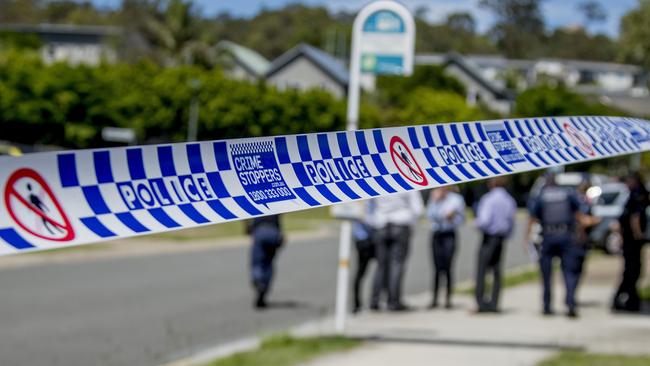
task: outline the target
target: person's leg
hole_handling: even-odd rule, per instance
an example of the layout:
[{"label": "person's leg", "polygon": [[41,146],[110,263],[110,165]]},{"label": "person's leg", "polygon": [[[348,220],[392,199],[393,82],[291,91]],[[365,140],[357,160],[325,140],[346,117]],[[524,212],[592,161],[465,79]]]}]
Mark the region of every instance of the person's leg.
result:
[{"label": "person's leg", "polygon": [[438,306],[438,295],[440,282],[441,270],[441,250],[440,235],[435,232],[432,236],[431,246],[433,275],[432,282],[432,302],[430,307],[434,308]]},{"label": "person's leg", "polygon": [[493,245],[491,258],[490,265],[493,275],[493,279],[492,294],[489,303],[489,307],[490,311],[498,311],[498,304],[500,295],[501,283],[501,261],[504,237],[493,237]]},{"label": "person's leg", "polygon": [[266,307],[265,297],[269,289],[272,273],[272,258],[269,258],[268,246],[266,242],[267,238],[263,228],[257,228],[253,234],[253,245],[251,249],[251,277],[253,286],[256,292],[255,303],[254,302],[255,307],[260,308]]},{"label": "person's leg", "polygon": [[542,274],[543,294],[543,310],[545,314],[551,314],[552,312],[551,296],[552,286],[552,267],[553,253],[554,243],[547,240],[543,241],[540,256],[540,269]]},{"label": "person's leg", "polygon": [[263,273],[264,273],[263,277],[264,287],[267,293],[270,289],[273,281],[274,275],[274,260],[277,252],[278,246],[274,243],[268,243],[264,247],[264,254],[262,263]]},{"label": "person's leg", "polygon": [[488,239],[488,236],[484,234],[482,240],[478,253],[477,260],[477,271],[475,287],[475,297],[478,309],[478,311],[484,311],[486,306],[484,297],[485,283],[485,274],[487,266],[488,255],[488,247],[487,243]]},{"label": "person's leg", "polygon": [[588,250],[585,243],[580,243],[574,246],[575,253],[575,259],[576,259],[574,268],[574,272],[576,276],[576,286],[578,287],[581,281],[584,269],[584,265],[585,263]]},{"label": "person's leg", "polygon": [[577,252],[573,247],[574,243],[572,242],[570,237],[567,237],[564,242],[560,244],[561,269],[563,274],[565,284],[566,294],[565,303],[568,309],[568,315],[572,317],[576,315],[576,307],[575,292],[577,285],[577,276],[576,272]]},{"label": "person's leg", "polygon": [[388,305],[395,310],[400,310],[404,307],[402,302],[401,293],[402,284],[404,271],[409,248],[410,228],[406,226],[395,226],[392,233],[390,234],[392,243],[389,252],[390,261],[389,266],[390,270],[389,274]]},{"label": "person's leg", "polygon": [[386,276],[388,273],[388,246],[386,228],[381,229],[376,231],[375,236],[375,254],[377,261],[370,304],[372,309],[378,309],[382,291],[386,286]]},{"label": "person's leg", "polygon": [[624,310],[628,297],[627,291],[628,275],[628,264],[629,262],[627,257],[630,253],[625,250],[631,245],[627,239],[624,239],[623,244],[623,250],[622,254],[623,260],[623,271],[621,275],[621,279],[614,296],[612,307],[613,310]]},{"label": "person's leg", "polygon": [[641,256],[642,242],[636,241],[630,241],[631,244],[628,248],[627,253],[624,258],[625,260],[626,282],[625,288],[628,295],[628,298],[625,304],[625,309],[629,311],[638,311],[640,308],[640,297],[638,291],[637,286],[641,273]]},{"label": "person's leg", "polygon": [[446,262],[447,290],[446,302],[445,306],[450,309],[452,306],[451,300],[454,288],[453,283],[453,261],[455,252],[456,242],[456,237],[454,232],[448,234],[445,243],[446,251]]},{"label": "person's leg", "polygon": [[357,245],[357,265],[355,274],[354,279],[354,306],[353,311],[356,312],[360,310],[362,305],[361,298],[361,284],[366,272],[369,262],[371,258],[371,254],[368,247],[371,244],[367,242],[363,245]]},{"label": "person's leg", "polygon": [[264,253],[262,245],[258,238],[257,239],[253,233],[253,242],[250,253],[251,282],[254,288],[259,291],[263,284],[263,279],[264,275],[263,266]]}]

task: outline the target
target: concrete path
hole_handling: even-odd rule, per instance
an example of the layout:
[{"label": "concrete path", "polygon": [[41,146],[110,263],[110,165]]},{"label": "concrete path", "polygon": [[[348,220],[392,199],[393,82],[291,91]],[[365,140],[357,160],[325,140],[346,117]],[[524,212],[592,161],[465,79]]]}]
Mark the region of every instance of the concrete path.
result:
[{"label": "concrete path", "polygon": [[499,314],[479,315],[471,313],[474,304],[470,296],[457,297],[457,307],[452,310],[423,310],[427,296],[414,301],[422,306],[422,310],[404,314],[380,313],[365,313],[355,318],[350,323],[348,335],[368,340],[367,344],[350,352],[330,356],[310,362],[307,366],[360,366],[405,365],[414,366],[435,364],[449,366],[479,365],[484,366],[534,366],[541,360],[563,349],[589,351],[603,353],[650,354],[650,315],[613,315],[607,308],[620,271],[620,259],[612,257],[597,257],[588,264],[586,279],[578,295],[582,306],[579,319],[571,320],[565,317],[561,299],[563,292],[558,281],[555,286],[557,316],[545,317],[540,314],[540,288],[536,282],[507,290],[502,298],[503,312]]}]

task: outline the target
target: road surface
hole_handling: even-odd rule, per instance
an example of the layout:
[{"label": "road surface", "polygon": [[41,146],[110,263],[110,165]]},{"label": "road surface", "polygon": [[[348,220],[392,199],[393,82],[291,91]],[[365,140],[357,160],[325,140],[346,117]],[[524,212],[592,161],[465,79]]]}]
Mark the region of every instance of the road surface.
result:
[{"label": "road surface", "polygon": [[[331,315],[334,307],[337,257],[337,232],[333,229],[331,237],[289,243],[280,254],[276,284],[270,300],[276,306],[264,312],[253,312],[247,269],[248,246],[243,246],[135,256],[126,258],[108,258],[0,269],[0,365],[55,365],[68,366],[113,365],[118,366],[155,365],[188,356],[195,352],[226,342],[255,335],[279,332],[293,325]],[[430,287],[429,234],[423,225],[414,237],[406,279],[405,291],[409,294],[420,293]],[[473,274],[478,237],[474,229],[466,228],[462,232],[456,262],[457,280],[469,279]],[[507,247],[506,266],[511,267],[529,262],[520,242],[522,224],[519,232]]]}]

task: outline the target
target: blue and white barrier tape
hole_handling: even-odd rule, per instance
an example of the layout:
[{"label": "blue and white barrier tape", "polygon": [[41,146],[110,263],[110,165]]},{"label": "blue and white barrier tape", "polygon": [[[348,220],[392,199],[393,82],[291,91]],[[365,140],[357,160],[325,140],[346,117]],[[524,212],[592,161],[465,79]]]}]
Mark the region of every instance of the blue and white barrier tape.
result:
[{"label": "blue and white barrier tape", "polygon": [[650,122],[643,120],[615,117],[564,117],[472,122],[244,139],[32,154],[17,158],[4,157],[0,159],[0,182],[2,191],[0,209],[0,255],[84,244],[248,218],[260,215],[281,213],[407,191],[423,189],[520,172],[650,150]]}]

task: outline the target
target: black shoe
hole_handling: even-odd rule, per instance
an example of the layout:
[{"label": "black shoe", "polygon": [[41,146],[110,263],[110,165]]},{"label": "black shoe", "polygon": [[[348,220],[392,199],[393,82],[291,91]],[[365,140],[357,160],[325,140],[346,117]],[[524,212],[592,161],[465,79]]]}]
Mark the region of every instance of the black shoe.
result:
[{"label": "black shoe", "polygon": [[266,309],[268,306],[268,305],[265,300],[261,299],[258,299],[255,303],[254,305],[255,309],[262,310],[262,309]]},{"label": "black shoe", "polygon": [[266,291],[260,291],[258,290],[256,299],[254,305],[255,309],[264,309],[268,307],[268,304],[267,304],[265,299],[266,295]]},{"label": "black shoe", "polygon": [[372,311],[376,312],[380,311],[380,308],[378,304],[371,304],[369,308]]},{"label": "black shoe", "polygon": [[352,313],[355,314],[359,313],[361,310],[361,306],[359,305],[355,305],[352,310]]},{"label": "black shoe", "polygon": [[388,310],[392,312],[404,312],[409,311],[412,309],[410,307],[404,304],[400,303],[392,305],[390,305],[388,306]]},{"label": "black shoe", "polygon": [[445,309],[449,309],[448,310],[453,308],[453,304],[452,306],[451,302],[447,302],[445,305]]},{"label": "black shoe", "polygon": [[542,313],[545,316],[550,316],[554,315],[554,312],[549,308],[545,308]]},{"label": "black shoe", "polygon": [[574,308],[570,308],[566,314],[568,318],[574,319],[578,318],[578,315],[575,309]]},{"label": "black shoe", "polygon": [[429,304],[428,309],[434,309],[438,307],[438,303],[437,302],[433,302]]}]

